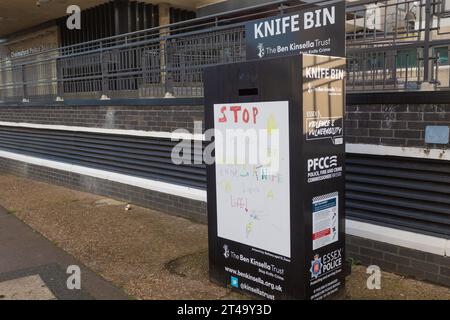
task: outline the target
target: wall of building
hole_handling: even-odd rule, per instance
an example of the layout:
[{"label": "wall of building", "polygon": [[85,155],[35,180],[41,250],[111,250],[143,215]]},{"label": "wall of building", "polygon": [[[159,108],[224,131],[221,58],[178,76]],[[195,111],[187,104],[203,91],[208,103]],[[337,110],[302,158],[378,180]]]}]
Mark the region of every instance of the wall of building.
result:
[{"label": "wall of building", "polygon": [[8,42],[3,45],[1,45],[2,49],[2,56],[0,56],[0,60],[11,57],[19,57],[31,54],[32,53],[37,53],[46,50],[59,47],[59,42],[58,27],[55,25],[47,28],[24,35],[8,39]]},{"label": "wall of building", "polygon": [[150,106],[99,106],[73,105],[67,106],[63,105],[47,106],[0,106],[0,122],[19,122],[35,124],[73,126],[77,126],[91,128],[97,128],[167,132],[172,132],[181,128],[193,132],[195,121],[203,121],[203,106],[199,105],[188,105],[181,101],[176,105],[167,105],[163,102]]},{"label": "wall of building", "polygon": [[380,103],[378,104],[363,104],[349,105],[347,109],[346,120],[346,133],[347,143],[356,144],[366,144],[399,147],[435,148],[447,150],[450,146],[449,144],[438,145],[434,144],[427,144],[425,140],[425,131],[427,126],[450,126],[450,104],[400,104]]},{"label": "wall of building", "polygon": [[[24,35],[10,38],[7,43],[0,45],[0,59],[2,62],[2,71],[0,75],[0,82],[4,87],[2,91],[2,99],[7,99],[7,97],[17,94],[17,90],[13,86],[20,79],[24,79],[27,81],[34,79],[49,79],[56,78],[57,71],[56,68],[56,61],[52,60],[42,64],[28,65],[18,68],[17,65],[22,64],[31,58],[29,56],[33,59],[40,59],[47,61],[46,59],[55,59],[59,54],[57,51],[49,52],[49,50],[59,47],[59,30],[57,26],[52,26]],[[28,96],[40,95],[56,93],[56,84],[37,83],[36,84],[28,86],[27,91]],[[18,89],[23,91],[23,88]]]},{"label": "wall of building", "polygon": [[417,279],[436,283],[450,287],[450,257],[446,257],[418,250],[415,250],[383,242],[375,241],[370,239],[348,235],[347,238],[347,256],[351,258],[355,264],[361,264],[367,266],[375,265],[380,267],[384,271],[409,276]]},{"label": "wall of building", "polygon": [[[194,99],[170,101],[153,99],[150,105],[138,105],[145,102],[141,101],[136,105],[99,105],[97,100],[94,105],[63,104],[47,105],[0,105],[0,128],[3,148],[0,147],[0,171],[60,185],[79,190],[103,195],[162,211],[173,215],[177,215],[205,223],[206,219],[206,204],[201,195],[190,187],[185,187],[174,182],[166,183],[160,179],[153,179],[125,173],[119,169],[115,171],[107,166],[100,164],[95,165],[78,162],[80,154],[85,156],[91,146],[105,147],[98,145],[110,141],[115,141],[107,145],[120,145],[121,138],[131,142],[123,142],[130,151],[148,147],[153,140],[156,145],[161,141],[166,146],[171,140],[168,134],[180,128],[194,133],[194,121],[203,121],[203,107]],[[55,136],[67,134],[72,135],[83,134],[87,144],[83,146],[71,145],[71,136],[64,143]],[[104,149],[114,156],[120,157],[120,148]],[[14,151],[14,141],[17,141],[23,152]],[[63,153],[74,148],[80,152],[78,155]],[[39,135],[38,141],[31,141],[29,134]],[[54,143],[48,143],[48,136],[55,137]],[[6,139],[5,133],[8,137],[15,135],[14,140]],[[56,152],[53,157],[50,152]],[[170,174],[170,171],[162,171]]]},{"label": "wall of building", "polygon": [[200,17],[203,17],[211,15],[219,14],[232,11],[259,5],[264,5],[262,4],[273,2],[273,0],[227,0],[225,1],[220,1],[217,3],[212,4],[200,7],[197,11],[197,15]]},{"label": "wall of building", "polygon": [[[430,146],[424,143],[424,126],[429,124],[450,125],[449,115],[450,109],[444,102],[449,97],[440,97],[437,93],[434,100],[427,104],[416,97],[417,104],[397,102],[390,98],[391,104],[379,97],[348,97],[346,126],[349,156],[348,229],[348,256],[356,261],[365,265],[375,264],[386,270],[445,285],[450,285],[450,238],[445,233],[449,226],[450,198],[446,193],[450,192],[450,163],[446,159],[446,146]],[[207,219],[205,187],[201,183],[205,176],[202,168],[194,172],[189,167],[181,176],[188,172],[198,176],[200,183],[194,186],[166,181],[165,175],[152,179],[115,169],[74,159],[64,159],[65,153],[50,157],[39,156],[54,147],[45,140],[55,132],[55,136],[68,134],[74,142],[81,133],[94,145],[103,143],[101,139],[127,138],[135,141],[128,151],[132,155],[147,138],[170,142],[169,133],[182,127],[193,133],[193,122],[203,120],[202,99],[162,99],[137,102],[133,105],[111,101],[80,104],[68,102],[48,106],[27,104],[15,105],[0,105],[0,141],[5,142],[0,149],[0,171],[107,196],[205,223]],[[417,175],[420,184],[420,177],[440,177],[445,182],[431,182],[432,187],[439,184],[435,192],[426,191],[433,198],[430,204],[414,198],[414,194],[401,195],[411,200],[396,203],[383,190],[396,187],[388,184],[384,187],[378,188],[370,182],[353,180],[351,176],[385,183],[382,171],[396,172],[402,161],[411,165],[415,175],[419,169],[424,171]],[[369,209],[362,210],[358,205],[358,201],[381,206],[377,215]],[[402,208],[405,204],[413,203],[423,209]],[[32,134],[36,134],[38,141],[27,141]],[[133,158],[127,154],[117,155],[117,163],[122,157]],[[381,171],[377,169],[381,160],[385,163]],[[15,151],[12,139],[20,146]],[[61,147],[66,151],[71,149],[70,145]],[[351,189],[352,184],[357,186],[357,192]],[[395,177],[387,177],[392,183]],[[363,190],[359,190],[359,184],[363,184]],[[411,211],[412,216],[403,216]],[[36,153],[37,146],[42,149]],[[409,187],[404,190],[415,191]],[[418,165],[415,161],[425,162]]]},{"label": "wall of building", "polygon": [[153,189],[150,184],[146,186],[142,187],[131,185],[126,176],[118,176],[117,181],[112,181],[110,176],[97,176],[87,171],[81,171],[82,173],[68,171],[68,166],[61,166],[60,169],[56,169],[59,163],[46,163],[46,166],[38,165],[39,162],[32,163],[32,160],[25,157],[12,159],[10,156],[5,157],[5,154],[0,152],[0,173],[12,174],[77,190],[105,196],[131,203],[140,206],[160,211],[172,215],[183,217],[201,223],[206,223],[206,202],[195,200],[165,192],[156,191],[161,187],[156,184]]},{"label": "wall of building", "polygon": [[[357,159],[354,166],[348,165],[347,215],[352,216],[354,212],[363,217],[376,207],[376,211],[387,213],[386,222],[392,218],[391,227],[406,213],[409,217],[406,223],[417,222],[420,216],[438,220],[445,222],[442,230],[450,230],[449,207],[446,183],[450,181],[449,170],[449,144],[437,144],[427,143],[425,136],[427,126],[450,127],[450,107],[447,102],[449,98],[446,92],[405,92],[396,94],[386,93],[348,94],[347,110],[345,118],[347,150],[351,156],[377,155],[378,162],[375,171],[365,176],[366,167]],[[378,227],[368,227],[368,230],[353,232],[348,241],[347,254],[356,261],[365,265],[378,265],[384,270],[448,286],[450,261],[448,249],[448,240],[441,243],[440,237],[427,239],[426,235],[415,244],[402,243],[402,239],[415,238],[412,234],[401,234],[408,231],[395,231],[385,232],[395,237],[390,239],[377,235],[369,229]],[[421,234],[428,233],[423,226]],[[448,235],[443,235],[441,239],[449,239]],[[437,248],[430,248],[434,242]],[[392,166],[387,165],[391,160]],[[362,198],[364,205],[359,202]]]}]

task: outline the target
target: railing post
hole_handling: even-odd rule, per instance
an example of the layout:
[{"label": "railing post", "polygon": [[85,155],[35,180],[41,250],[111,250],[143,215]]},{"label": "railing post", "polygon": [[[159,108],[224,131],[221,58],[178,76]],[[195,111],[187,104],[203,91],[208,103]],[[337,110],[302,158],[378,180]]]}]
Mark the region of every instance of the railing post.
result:
[{"label": "railing post", "polygon": [[63,99],[63,90],[64,92],[63,85],[63,70],[61,61],[63,61],[59,58],[56,58],[56,96],[57,94],[56,100],[58,101],[62,101]]},{"label": "railing post", "polygon": [[164,87],[165,89],[165,93],[166,97],[173,97],[174,95],[174,84],[173,77],[172,73],[167,71],[167,68],[166,70]]},{"label": "railing post", "polygon": [[386,81],[386,52],[383,52],[383,79],[382,87],[383,91],[385,89]]},{"label": "railing post", "polygon": [[391,54],[392,72],[392,78],[394,82],[395,87],[397,87],[397,79],[398,81],[397,72],[397,59],[398,55],[397,51],[393,51]]},{"label": "railing post", "polygon": [[[171,94],[169,88],[170,80],[168,84],[168,63],[169,65],[168,58],[168,42],[167,38],[170,34],[170,28],[161,28],[159,32],[160,39],[160,61],[161,79],[161,83],[165,91],[164,95],[167,96]],[[165,26],[170,24],[170,5],[166,3],[159,4],[159,26]]]},{"label": "railing post", "polygon": [[105,57],[103,49],[100,52],[100,58],[101,72],[102,76],[101,77],[101,91],[102,95],[101,100],[105,100],[109,99],[108,93],[109,95],[108,76],[107,78],[108,72],[108,61]]},{"label": "railing post", "polygon": [[405,67],[406,65],[405,70],[406,70],[405,79],[405,90],[409,89],[408,88],[409,74],[408,75],[409,71],[409,54],[406,54],[406,60]]},{"label": "railing post", "polygon": [[[448,77],[448,81],[447,88],[450,87],[450,71],[449,69]],[[450,45],[449,47],[448,45],[447,50],[448,58],[450,55]]]},{"label": "railing post", "polygon": [[440,53],[437,53],[436,56],[433,57],[433,68],[432,81],[436,87],[438,86],[439,82],[439,76],[440,58]]},{"label": "railing post", "polygon": [[25,102],[29,102],[27,89],[26,77],[26,73],[25,66],[23,63],[21,66],[22,88],[22,90],[23,100],[21,101]]},{"label": "railing post", "polygon": [[431,25],[432,21],[431,16],[432,12],[431,11],[431,1],[433,0],[424,0],[426,1],[425,6],[425,26],[424,43],[423,58],[424,68],[423,81],[426,82],[430,82],[430,41]]}]

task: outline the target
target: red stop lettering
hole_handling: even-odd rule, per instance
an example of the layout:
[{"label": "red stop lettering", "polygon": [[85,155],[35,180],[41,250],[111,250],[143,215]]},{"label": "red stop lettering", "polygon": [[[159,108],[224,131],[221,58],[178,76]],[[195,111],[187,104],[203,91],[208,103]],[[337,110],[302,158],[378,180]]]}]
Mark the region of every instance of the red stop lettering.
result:
[{"label": "red stop lettering", "polygon": [[246,108],[243,112],[243,119],[244,123],[248,123],[250,119],[250,113]]},{"label": "red stop lettering", "polygon": [[237,123],[238,123],[239,119],[238,120],[239,112],[243,109],[239,106],[234,106],[229,109],[234,113],[234,122]]},{"label": "red stop lettering", "polygon": [[227,109],[227,107],[225,106],[223,107],[222,107],[220,111],[222,115],[223,116],[219,119],[219,123],[225,123],[227,122],[227,118],[225,113]]},{"label": "red stop lettering", "polygon": [[253,110],[253,123],[256,124],[256,120],[259,113],[259,112],[258,108],[254,107]]},{"label": "red stop lettering", "polygon": [[232,113],[234,123],[242,122],[246,124],[250,123],[257,124],[257,118],[259,114],[259,110],[257,107],[249,108],[244,108],[241,106],[235,106],[227,107],[225,106],[220,109],[220,117],[218,121],[221,123],[225,123],[228,121],[227,112],[228,111]]}]

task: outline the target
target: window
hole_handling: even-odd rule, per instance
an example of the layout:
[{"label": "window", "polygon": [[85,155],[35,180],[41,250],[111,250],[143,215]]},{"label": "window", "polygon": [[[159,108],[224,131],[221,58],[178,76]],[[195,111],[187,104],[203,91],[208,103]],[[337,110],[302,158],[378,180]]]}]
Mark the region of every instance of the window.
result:
[{"label": "window", "polygon": [[416,49],[412,49],[408,50],[402,50],[398,52],[396,60],[396,64],[397,68],[408,68],[417,67],[417,53]]},{"label": "window", "polygon": [[435,57],[439,56],[439,58],[438,60],[440,65],[449,65],[449,48],[447,47],[439,47],[433,49],[433,57]]}]

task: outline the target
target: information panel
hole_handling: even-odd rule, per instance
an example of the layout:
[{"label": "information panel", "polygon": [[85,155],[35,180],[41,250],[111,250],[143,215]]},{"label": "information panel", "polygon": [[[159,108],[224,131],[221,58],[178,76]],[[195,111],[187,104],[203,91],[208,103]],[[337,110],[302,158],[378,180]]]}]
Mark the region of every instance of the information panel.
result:
[{"label": "information panel", "polygon": [[297,12],[250,22],[246,24],[246,45],[247,59],[263,59],[302,53],[309,54],[336,56],[345,56],[345,21],[346,17],[345,8],[345,2],[342,1],[324,6],[311,6],[307,9]]},{"label": "information panel", "polygon": [[305,54],[302,59],[303,93],[302,105],[303,113],[303,130],[304,134],[303,149],[306,165],[305,171],[304,204],[304,213],[306,222],[311,221],[312,228],[307,247],[309,262],[309,282],[308,295],[313,299],[323,299],[335,294],[338,290],[344,286],[345,240],[344,194],[345,190],[344,168],[345,158],[344,131],[343,122],[344,118],[346,62],[345,58],[327,56],[309,55]]}]

